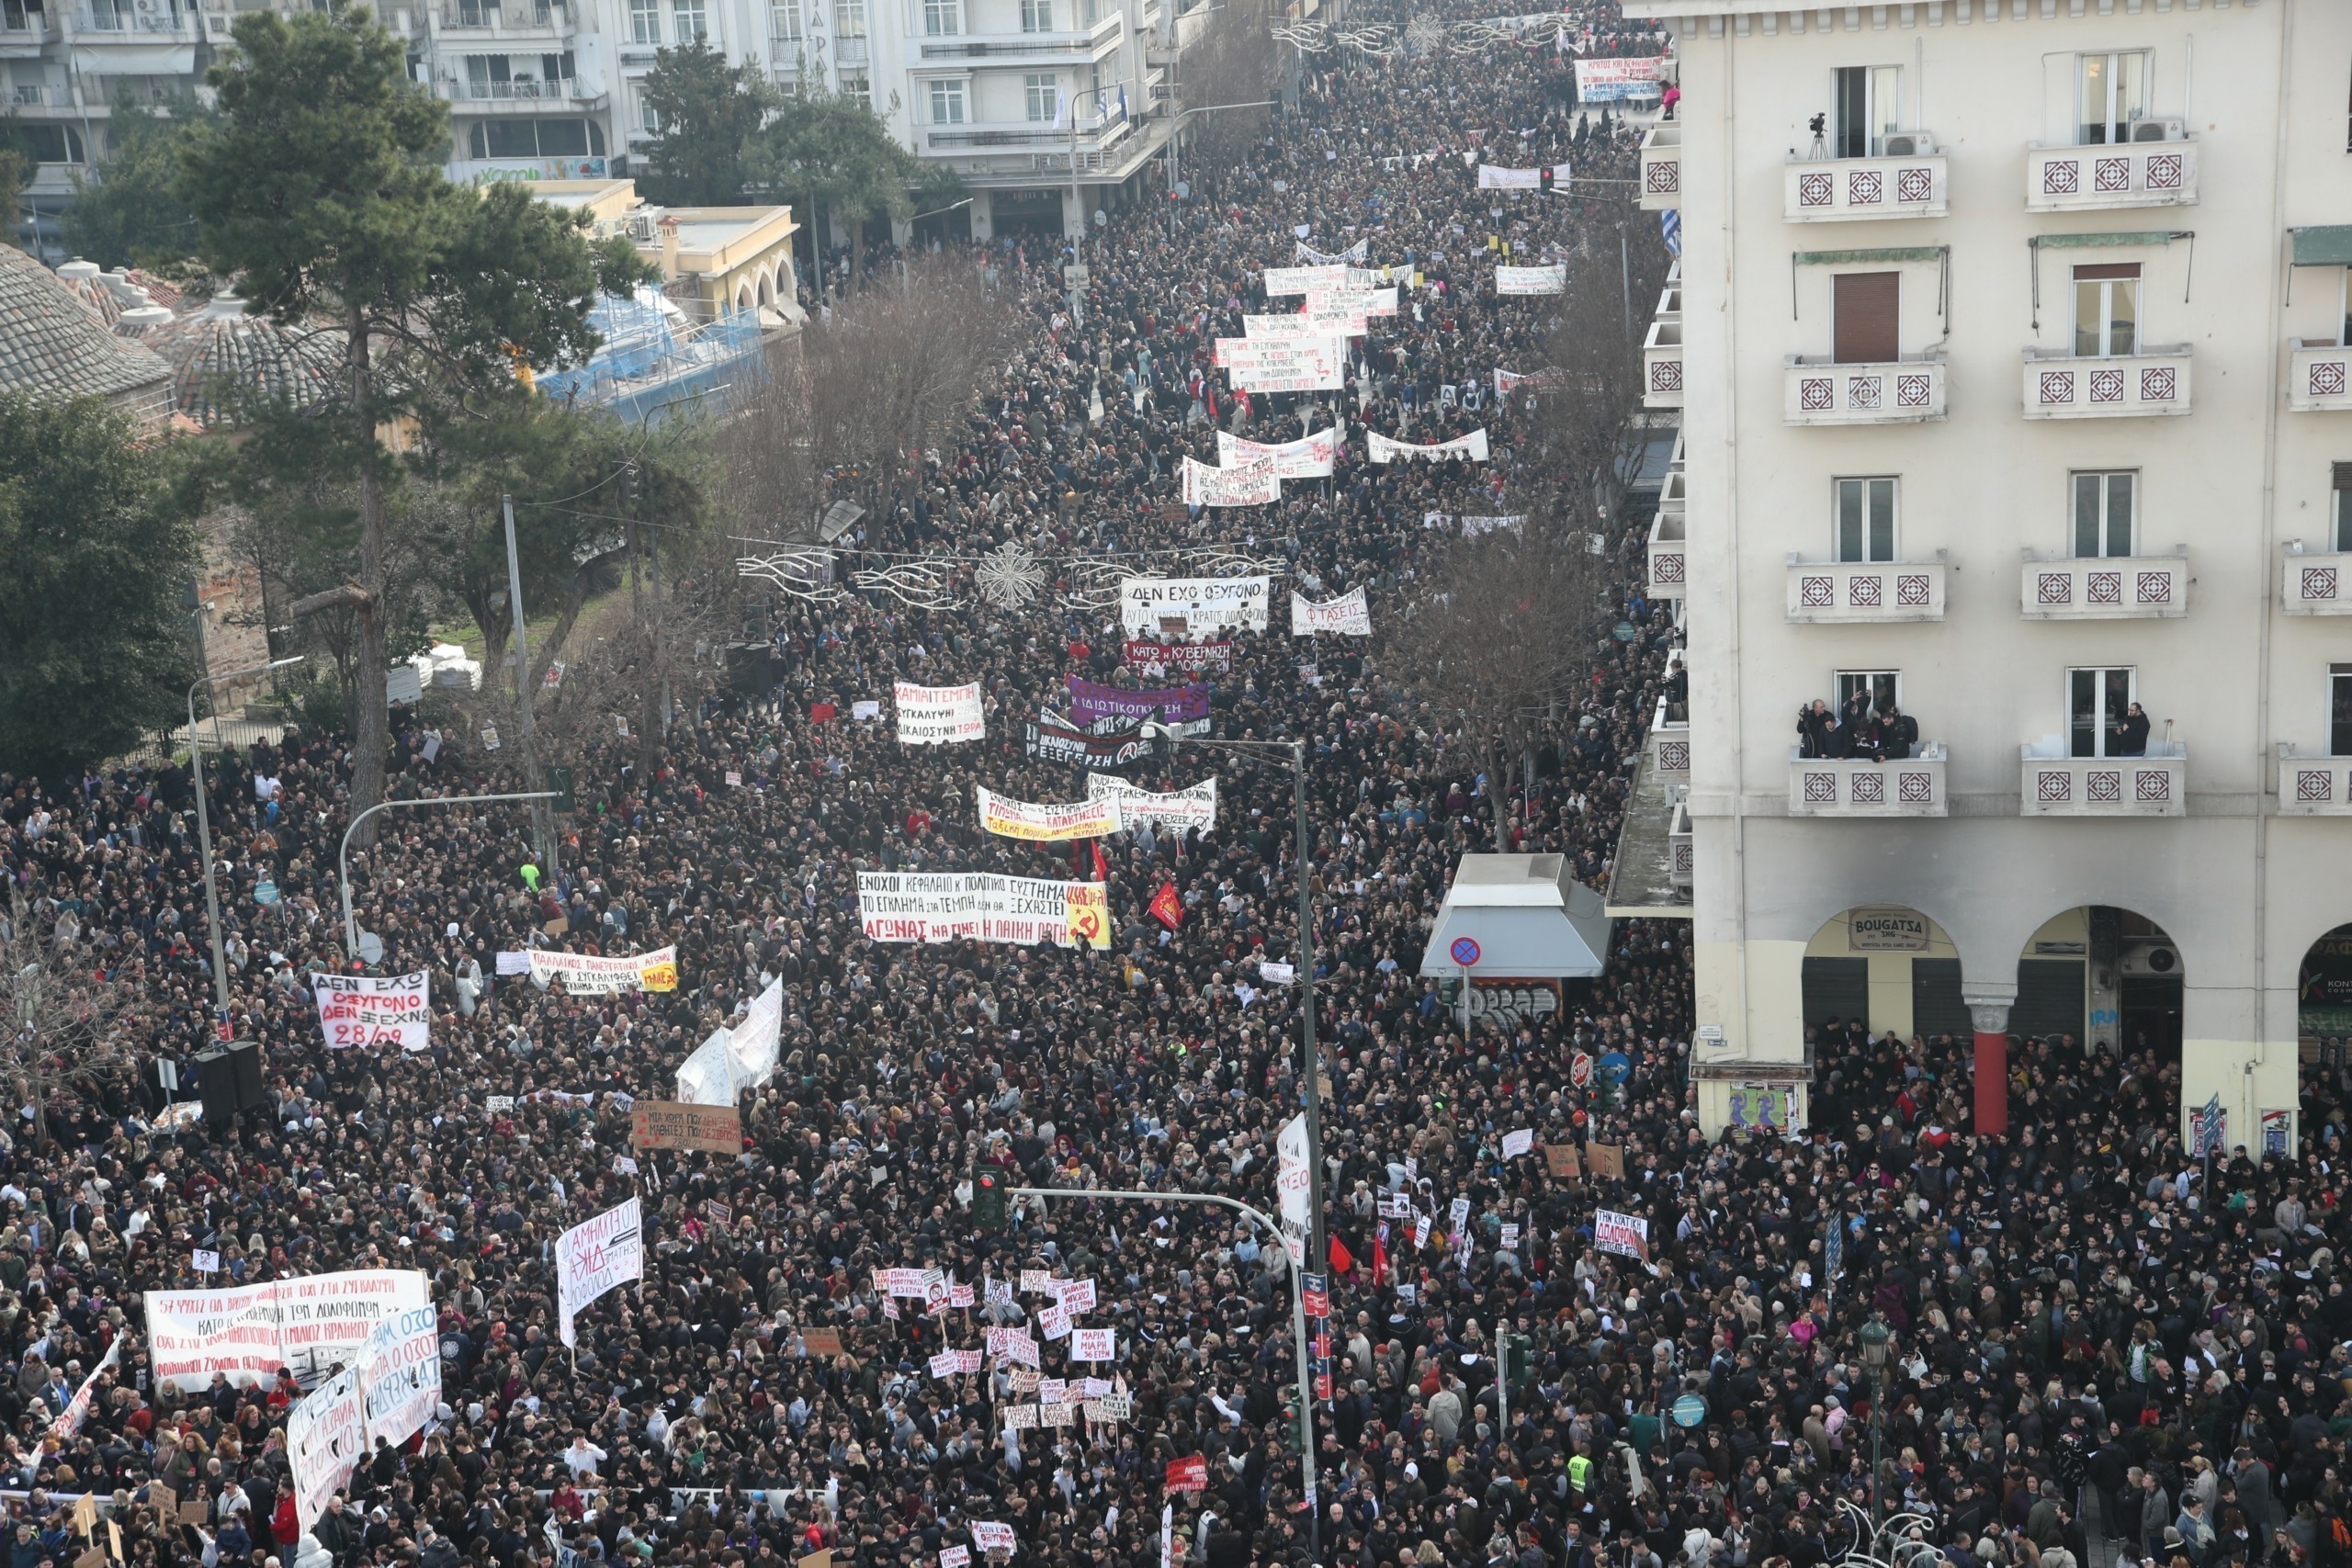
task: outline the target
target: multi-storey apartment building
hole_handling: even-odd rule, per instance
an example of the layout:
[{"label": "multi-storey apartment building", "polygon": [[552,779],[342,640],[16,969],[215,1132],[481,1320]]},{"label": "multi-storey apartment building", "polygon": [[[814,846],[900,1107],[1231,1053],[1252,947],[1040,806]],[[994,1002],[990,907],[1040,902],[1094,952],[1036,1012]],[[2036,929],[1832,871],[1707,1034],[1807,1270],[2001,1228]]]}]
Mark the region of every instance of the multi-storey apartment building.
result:
[{"label": "multi-storey apartment building", "polygon": [[[2352,7],[2332,0],[1939,0],[1800,7],[1761,0],[1626,0],[1674,28],[1681,103],[1645,144],[1642,204],[1679,211],[1682,268],[1645,350],[1652,405],[1680,407],[1684,446],[1653,536],[1652,587],[1684,616],[1690,684],[1684,795],[1705,1121],[1722,1126],[1752,1084],[1804,1089],[1810,1034],[1832,1019],[1900,1035],[1973,1032],[1979,1090],[2012,1071],[2011,1033],[2178,1060],[2187,1117],[2218,1108],[2229,1145],[2293,1146],[2300,1055],[2351,1032],[2352,887]],[[1818,699],[1857,722],[1801,736],[1800,711]],[[1979,1126],[2005,1120],[2003,1096],[1977,1094]]]},{"label": "multi-storey apartment building", "polygon": [[[698,40],[760,69],[786,90],[838,92],[870,104],[917,154],[955,171],[975,193],[969,206],[942,217],[956,231],[1061,231],[1094,209],[1143,196],[1141,171],[1167,137],[1168,71],[1209,16],[1206,4],[1148,0],[385,0],[381,16],[407,41],[412,72],[451,107],[450,174],[470,179],[582,179],[625,175],[654,128],[641,88],[660,50]],[[0,0],[0,110],[13,110],[38,161],[28,200],[48,241],[81,173],[103,157],[111,107],[122,95],[157,100],[193,90],[249,0]]]}]

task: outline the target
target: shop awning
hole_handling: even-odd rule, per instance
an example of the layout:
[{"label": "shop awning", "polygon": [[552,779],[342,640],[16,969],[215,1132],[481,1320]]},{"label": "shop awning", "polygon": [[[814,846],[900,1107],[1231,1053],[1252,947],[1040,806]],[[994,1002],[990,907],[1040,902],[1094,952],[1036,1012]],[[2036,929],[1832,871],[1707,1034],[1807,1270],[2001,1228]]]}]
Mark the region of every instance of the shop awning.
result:
[{"label": "shop awning", "polygon": [[1459,863],[1419,966],[1421,976],[1435,978],[1581,978],[1600,976],[1609,946],[1611,924],[1601,895],[1570,879],[1566,858],[1559,855],[1467,854]]},{"label": "shop awning", "polygon": [[2352,225],[2332,225],[2292,229],[2292,265],[2300,266],[2313,265],[2352,265]]}]

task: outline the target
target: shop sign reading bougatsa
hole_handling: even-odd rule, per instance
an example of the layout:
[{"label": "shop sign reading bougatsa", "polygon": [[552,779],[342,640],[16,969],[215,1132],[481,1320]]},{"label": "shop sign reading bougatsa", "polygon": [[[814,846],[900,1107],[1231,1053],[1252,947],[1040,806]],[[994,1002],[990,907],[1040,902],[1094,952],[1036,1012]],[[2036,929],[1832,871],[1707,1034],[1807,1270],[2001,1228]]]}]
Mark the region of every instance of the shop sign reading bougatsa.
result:
[{"label": "shop sign reading bougatsa", "polygon": [[638,1100],[632,1108],[632,1146],[640,1149],[690,1150],[729,1155],[742,1153],[741,1117],[736,1109],[666,1101]]},{"label": "shop sign reading bougatsa", "polygon": [[1863,907],[1851,909],[1849,914],[1849,949],[1858,952],[1919,952],[1929,947],[1928,919],[1915,911],[1898,907]]}]

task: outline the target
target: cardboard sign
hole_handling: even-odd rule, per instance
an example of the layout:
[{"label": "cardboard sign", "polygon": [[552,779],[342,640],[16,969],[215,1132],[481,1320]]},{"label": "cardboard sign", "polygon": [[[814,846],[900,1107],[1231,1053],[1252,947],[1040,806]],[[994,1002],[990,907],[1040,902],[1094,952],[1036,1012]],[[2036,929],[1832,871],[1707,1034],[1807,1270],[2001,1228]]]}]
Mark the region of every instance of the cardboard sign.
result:
[{"label": "cardboard sign", "polygon": [[1556,1179],[1574,1180],[1581,1176],[1581,1166],[1577,1147],[1571,1144],[1544,1145],[1544,1154],[1549,1173]]},{"label": "cardboard sign", "polygon": [[694,1150],[730,1156],[741,1155],[743,1146],[740,1111],[734,1109],[671,1101],[638,1100],[632,1110],[632,1146],[642,1149]]},{"label": "cardboard sign", "polygon": [[148,1484],[148,1505],[154,1512],[159,1521],[171,1522],[176,1518],[179,1504],[175,1490],[158,1481],[151,1481]]},{"label": "cardboard sign", "polygon": [[1595,1176],[1615,1179],[1623,1179],[1624,1168],[1622,1145],[1614,1145],[1592,1144],[1586,1146],[1591,1168]]},{"label": "cardboard sign", "polygon": [[207,1522],[209,1512],[208,1503],[201,1496],[181,1500],[177,1517],[181,1524],[200,1527]]},{"label": "cardboard sign", "polygon": [[706,1217],[712,1224],[722,1227],[731,1224],[733,1214],[732,1206],[716,1201],[707,1201],[704,1205]]},{"label": "cardboard sign", "polygon": [[833,1554],[831,1549],[824,1549],[796,1559],[796,1568],[831,1568]]},{"label": "cardboard sign", "polygon": [[812,1327],[801,1330],[801,1337],[804,1348],[809,1356],[839,1356],[844,1352],[839,1329],[828,1327]]}]

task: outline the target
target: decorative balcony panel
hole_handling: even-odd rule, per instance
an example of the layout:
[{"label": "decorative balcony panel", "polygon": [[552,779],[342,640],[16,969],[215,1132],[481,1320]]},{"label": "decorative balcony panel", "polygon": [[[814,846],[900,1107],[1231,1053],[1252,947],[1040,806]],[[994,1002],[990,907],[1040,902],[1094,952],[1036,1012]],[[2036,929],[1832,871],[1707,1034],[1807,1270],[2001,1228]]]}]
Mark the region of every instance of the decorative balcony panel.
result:
[{"label": "decorative balcony panel", "polygon": [[2057,148],[2028,147],[2026,158],[2026,208],[2031,212],[2058,212],[2191,205],[2198,201],[2199,144],[2193,137],[2176,140]]},{"label": "decorative balcony panel", "polygon": [[2352,615],[2352,553],[2305,554],[2290,552],[2285,557],[2282,607],[2289,614]]},{"label": "decorative balcony panel", "polygon": [[1658,211],[1681,207],[1679,175],[1679,125],[1668,122],[1653,124],[1645,134],[1639,152],[1640,205],[1644,210]]},{"label": "decorative balcony panel", "polygon": [[2191,353],[2183,347],[2154,350],[2133,355],[2107,357],[2028,356],[2023,370],[2023,412],[2027,418],[2093,418],[2188,414],[2191,409]]},{"label": "decorative balcony panel", "polygon": [[1679,513],[1669,515],[1662,511],[1653,523],[1647,546],[1648,595],[1653,601],[1677,601],[1686,597],[1688,560],[1682,517]]},{"label": "decorative balcony panel", "polygon": [[2281,744],[2278,750],[2278,810],[2284,815],[2352,815],[2352,757],[2304,753],[2290,744]]},{"label": "decorative balcony panel", "polygon": [[1862,220],[1946,217],[1948,210],[1948,164],[1941,153],[1832,160],[1791,160],[1784,167],[1784,217],[1792,223]]},{"label": "decorative balcony panel", "polygon": [[1669,881],[1674,887],[1688,892],[1693,885],[1695,862],[1694,840],[1687,801],[1678,798],[1673,805],[1668,831]]},{"label": "decorative balcony panel", "polygon": [[[1687,782],[1691,770],[1690,728],[1688,721],[1668,721],[1661,716],[1655,720],[1648,736],[1651,771],[1662,780],[1671,783]],[[1658,711],[1662,716],[1665,705],[1661,701]]]},{"label": "decorative balcony panel", "polygon": [[1684,403],[1684,368],[1681,326],[1679,320],[1652,321],[1643,348],[1644,372],[1644,406],[1650,409],[1680,409]]},{"label": "decorative balcony panel", "polygon": [[2029,816],[2118,817],[2183,816],[2186,795],[2186,750],[2182,743],[2150,741],[2148,756],[2136,758],[2084,758],[2035,756],[2032,748],[2021,748],[2021,815]]},{"label": "decorative balcony panel", "polygon": [[1836,425],[1913,423],[1943,419],[1946,414],[1946,366],[1939,360],[1864,364],[1836,364],[1792,358],[1784,369],[1784,423],[1792,425]]},{"label": "decorative balcony panel", "polygon": [[1945,560],[1864,564],[1792,561],[1787,566],[1787,619],[1793,623],[1879,623],[1940,620],[1944,618],[1947,568]]},{"label": "decorative balcony panel", "polygon": [[1941,743],[1927,743],[1916,758],[1881,763],[1866,760],[1802,759],[1791,748],[1788,812],[1794,817],[1946,817],[1946,752]]},{"label": "decorative balcony panel", "polygon": [[2287,390],[2288,406],[2293,412],[2328,412],[2352,410],[2352,350],[2331,344],[2307,344],[2299,339],[2290,340],[2290,362]]},{"label": "decorative balcony panel", "polygon": [[2185,616],[2188,575],[2185,558],[2177,557],[2065,558],[2025,561],[2021,576],[2021,615],[2031,619],[2100,619]]}]

